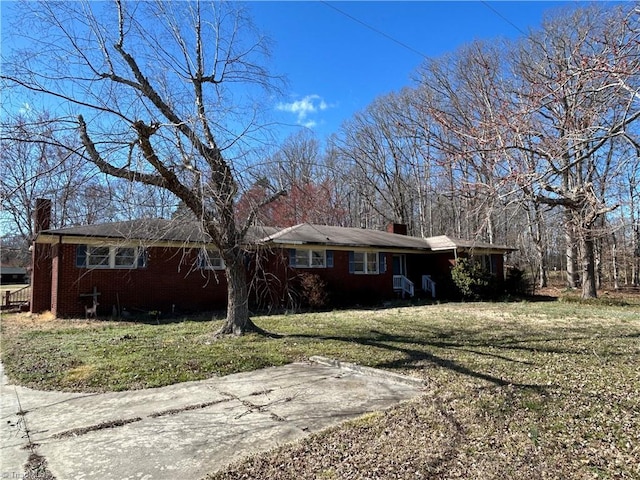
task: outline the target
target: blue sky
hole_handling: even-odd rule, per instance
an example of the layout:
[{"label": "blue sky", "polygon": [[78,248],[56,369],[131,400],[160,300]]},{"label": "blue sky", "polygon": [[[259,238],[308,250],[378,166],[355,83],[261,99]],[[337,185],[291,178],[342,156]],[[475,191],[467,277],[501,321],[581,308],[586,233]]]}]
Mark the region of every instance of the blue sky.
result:
[{"label": "blue sky", "polygon": [[309,125],[322,138],[338,130],[339,126],[356,112],[363,109],[377,97],[411,84],[411,75],[424,59],[423,55],[429,57],[438,57],[476,39],[490,40],[501,37],[514,39],[539,26],[545,13],[560,8],[584,5],[586,2],[480,2],[427,1],[387,2],[278,2],[265,1],[248,3],[258,27],[273,40],[273,71],[286,75],[289,80],[287,97],[275,107],[280,121],[294,125]]},{"label": "blue sky", "polygon": [[[302,126],[310,127],[322,138],[338,131],[341,124],[368,105],[376,98],[411,84],[411,76],[426,57],[438,57],[476,39],[517,38],[530,29],[538,27],[545,13],[560,8],[587,4],[579,1],[486,1],[253,1],[246,4],[258,28],[273,41],[271,68],[274,73],[284,75],[288,80],[288,87],[283,98],[272,106],[276,117],[284,127],[279,138],[283,138]],[[3,27],[6,28],[9,17],[19,13],[18,3],[0,0]]]},{"label": "blue sky", "polygon": [[[288,77],[288,88],[283,99],[273,105],[273,110],[280,122],[290,126],[282,129],[281,139],[305,125],[317,132],[320,139],[338,131],[341,124],[352,117],[354,113],[365,108],[376,98],[411,84],[411,77],[424,58],[440,56],[476,39],[490,40],[501,37],[518,38],[530,29],[538,27],[545,13],[560,8],[586,4],[577,1],[515,2],[489,1],[465,2],[444,1],[374,2],[260,1],[247,4],[258,27],[273,40],[272,71]],[[0,0],[0,22],[4,33],[10,17],[20,14],[16,3]]]}]

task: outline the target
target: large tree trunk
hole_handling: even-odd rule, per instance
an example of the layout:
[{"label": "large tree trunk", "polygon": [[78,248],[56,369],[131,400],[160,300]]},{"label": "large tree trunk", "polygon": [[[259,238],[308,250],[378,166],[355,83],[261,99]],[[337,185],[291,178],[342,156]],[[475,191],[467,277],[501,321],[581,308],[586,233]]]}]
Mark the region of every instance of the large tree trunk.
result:
[{"label": "large tree trunk", "polygon": [[257,327],[253,323],[250,318],[248,300],[249,300],[246,272],[243,260],[243,255],[239,248],[235,247],[229,255],[224,255],[225,265],[225,271],[227,279],[227,295],[228,299],[226,320],[224,324],[217,333],[217,335],[241,335],[249,331],[256,331]]},{"label": "large tree trunk", "polygon": [[601,239],[594,242],[594,249],[595,275],[596,289],[601,289],[603,283],[602,248],[603,248]]},{"label": "large tree trunk", "polygon": [[533,213],[530,208],[527,211],[529,232],[533,240],[538,259],[538,270],[539,280],[538,284],[539,288],[544,288],[548,286],[548,272],[546,245],[545,223],[538,203],[534,202],[532,203]]},{"label": "large tree trunk", "polygon": [[640,227],[633,226],[633,239],[632,243],[633,247],[632,270],[632,286],[640,286]]},{"label": "large tree trunk", "polygon": [[567,212],[565,215],[566,220],[565,225],[566,264],[567,287],[572,289],[577,287],[578,282],[577,261],[577,250],[574,225],[572,219],[571,212]]},{"label": "large tree trunk", "polygon": [[[631,267],[631,284],[634,286],[640,286],[640,218],[637,217],[640,213],[640,208],[637,209],[636,202],[637,183],[635,178],[630,176],[629,179],[629,210],[631,229],[631,248],[632,252]],[[637,150],[638,159],[640,159],[640,150]]]},{"label": "large tree trunk", "polygon": [[582,299],[597,298],[597,294],[595,270],[595,242],[590,232],[585,232],[582,238]]},{"label": "large tree trunk", "polygon": [[539,271],[539,282],[538,284],[539,288],[544,288],[548,286],[547,264],[547,260],[545,251],[543,246],[539,245],[536,242],[535,246],[538,254],[539,259],[539,263],[538,267]]}]

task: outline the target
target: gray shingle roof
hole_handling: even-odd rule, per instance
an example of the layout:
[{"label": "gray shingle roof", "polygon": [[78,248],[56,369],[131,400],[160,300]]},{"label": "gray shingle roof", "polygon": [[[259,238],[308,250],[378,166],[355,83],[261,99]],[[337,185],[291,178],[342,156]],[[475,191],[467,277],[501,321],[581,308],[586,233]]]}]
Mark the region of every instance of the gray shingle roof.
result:
[{"label": "gray shingle roof", "polygon": [[[173,220],[153,218],[128,221],[114,222],[108,223],[46,230],[41,232],[41,236],[60,236],[132,240],[162,242],[204,243],[209,243],[212,239],[203,229],[199,222],[191,220]],[[252,242],[274,233],[279,229],[269,227],[254,227],[247,233],[247,241]]]},{"label": "gray shingle roof", "polygon": [[425,239],[425,241],[431,250],[435,251],[442,250],[451,250],[456,248],[470,250],[468,249],[491,250],[514,251],[518,249],[509,246],[493,244],[485,242],[472,240],[466,240],[454,237],[443,235],[439,236],[429,237]]},{"label": "gray shingle roof", "polygon": [[10,266],[0,265],[0,273],[4,275],[23,275],[27,272],[26,268],[20,267]]},{"label": "gray shingle roof", "polygon": [[312,244],[334,246],[369,247],[403,248],[412,249],[427,250],[428,246],[422,238],[413,237],[374,230],[344,227],[313,225],[304,223],[284,229],[262,240],[266,242],[270,242],[278,244]]},{"label": "gray shingle roof", "polygon": [[[317,245],[339,247],[366,247],[421,251],[466,250],[475,249],[507,252],[515,250],[511,247],[460,239],[446,235],[426,238],[401,235],[382,231],[356,228],[317,225],[305,223],[282,229],[273,227],[252,227],[247,234],[247,243],[286,245]],[[208,243],[211,239],[203,230],[199,222],[191,220],[142,219],[138,220],[108,223],[48,230],[41,232],[39,239],[61,236],[113,239],[122,239],[159,242]]]}]

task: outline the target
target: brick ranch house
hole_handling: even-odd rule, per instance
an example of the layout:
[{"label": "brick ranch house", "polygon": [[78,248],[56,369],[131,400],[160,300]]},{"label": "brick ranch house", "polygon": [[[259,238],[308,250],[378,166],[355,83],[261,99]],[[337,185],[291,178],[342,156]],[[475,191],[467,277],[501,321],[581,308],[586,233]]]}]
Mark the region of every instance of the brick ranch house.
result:
[{"label": "brick ranch house", "polygon": [[[180,222],[162,219],[147,219],[49,230],[50,204],[45,203],[36,208],[36,235],[32,251],[33,262],[31,311],[37,313],[48,310],[60,317],[82,316],[96,298],[100,315],[157,311],[166,313],[225,309],[226,305],[226,280],[222,260],[196,222]],[[245,250],[252,306],[256,308],[274,308],[292,305],[299,297],[297,286],[302,273],[314,274],[324,282],[333,305],[373,304],[400,296],[426,295],[439,298],[446,296],[451,280],[450,270],[459,256],[472,256],[483,263],[500,280],[504,279],[504,258],[513,248],[440,236],[428,238],[408,237],[404,225],[393,224],[387,231],[303,224],[287,228],[255,227],[247,235]]]}]

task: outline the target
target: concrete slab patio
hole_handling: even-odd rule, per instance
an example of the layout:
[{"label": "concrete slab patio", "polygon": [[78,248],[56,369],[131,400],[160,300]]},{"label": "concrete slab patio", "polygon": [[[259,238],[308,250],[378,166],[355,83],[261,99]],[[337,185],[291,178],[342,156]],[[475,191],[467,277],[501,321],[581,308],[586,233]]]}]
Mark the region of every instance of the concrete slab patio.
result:
[{"label": "concrete slab patio", "polygon": [[1,383],[0,478],[22,478],[29,454],[33,451],[45,458],[50,472],[57,480],[82,479],[198,479],[252,453],[268,450],[368,412],[382,410],[418,395],[423,388],[420,382],[370,369],[351,368],[350,364],[309,362],[292,364],[195,382],[183,383],[155,389],[97,394],[46,392],[10,385],[3,374]]}]

